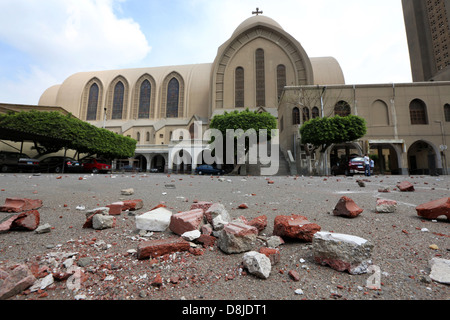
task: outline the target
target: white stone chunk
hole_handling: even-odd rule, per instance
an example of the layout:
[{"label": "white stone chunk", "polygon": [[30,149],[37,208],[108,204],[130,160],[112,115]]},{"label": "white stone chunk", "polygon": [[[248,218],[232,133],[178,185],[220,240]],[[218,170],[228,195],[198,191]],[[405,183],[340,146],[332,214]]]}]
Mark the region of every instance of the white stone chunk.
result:
[{"label": "white stone chunk", "polygon": [[165,231],[168,227],[170,223],[172,212],[165,208],[161,207],[138,216],[136,216],[136,228],[142,230],[161,232]]}]

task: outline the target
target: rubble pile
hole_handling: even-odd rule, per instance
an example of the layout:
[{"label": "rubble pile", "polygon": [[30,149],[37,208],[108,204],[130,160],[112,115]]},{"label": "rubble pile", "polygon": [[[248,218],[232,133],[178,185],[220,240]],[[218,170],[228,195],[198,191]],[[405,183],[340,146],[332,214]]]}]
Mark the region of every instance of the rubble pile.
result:
[{"label": "rubble pile", "polygon": [[[85,211],[85,222],[79,226],[82,230],[91,228],[99,232],[116,228],[117,220],[127,212],[126,219],[133,219],[135,228],[132,240],[137,243],[135,247],[122,254],[124,258],[147,262],[151,265],[176,262],[185,267],[189,256],[202,258],[206,250],[219,250],[226,255],[242,255],[241,263],[235,273],[227,274],[226,279],[231,280],[237,275],[251,274],[256,278],[264,280],[270,278],[274,267],[280,262],[285,242],[307,244],[311,247],[313,261],[319,266],[327,266],[339,272],[346,272],[352,275],[368,273],[373,262],[372,253],[376,249],[368,234],[366,239],[349,234],[340,233],[336,230],[330,231],[323,231],[321,226],[308,220],[307,216],[296,214],[279,214],[270,222],[265,214],[254,217],[247,217],[243,215],[233,219],[226,205],[220,202],[194,201],[187,211],[175,212],[163,203],[149,210],[144,208],[143,199],[115,201],[108,205]],[[46,297],[46,288],[51,288],[55,282],[66,282],[67,287],[77,293],[81,283],[88,283],[88,273],[103,273],[102,282],[114,281],[117,275],[113,271],[125,267],[114,263],[104,263],[96,269],[91,266],[95,258],[87,256],[82,252],[64,253],[60,252],[40,257],[40,261],[30,265],[22,264],[13,266],[7,269],[0,269],[0,299],[7,299],[22,293],[38,292],[41,297]],[[33,231],[38,234],[51,232],[52,228],[49,224],[40,224],[40,216],[38,210],[43,205],[43,201],[21,198],[7,198],[5,203],[0,209],[5,215],[0,217],[0,232]],[[418,217],[426,219],[435,219],[440,216],[445,216],[450,220],[450,198],[444,198],[425,203],[416,207]],[[343,195],[332,210],[332,215],[337,219],[349,218],[356,219],[365,211],[350,198]],[[432,280],[448,284],[450,260],[434,259],[430,263],[432,270],[430,276]],[[397,201],[377,197],[372,210],[377,213],[395,213],[398,206]],[[168,279],[162,279],[160,273],[155,273],[149,281],[154,288],[162,288],[169,284],[178,285],[184,276],[175,274]],[[81,243],[90,246],[101,252],[113,245],[93,239]],[[397,186],[401,192],[414,192],[414,186],[408,182],[401,182]],[[299,282],[301,277],[297,270],[289,270],[288,275],[293,282]],[[273,232],[270,236],[262,235],[268,225],[273,226]],[[241,212],[248,210],[248,203],[233,207]],[[124,189],[121,194],[129,196],[134,194],[134,189]],[[390,192],[389,188],[382,188],[380,192]],[[83,295],[75,295],[76,299],[85,299]],[[302,289],[297,289],[296,294],[303,294]],[[138,296],[145,297],[146,293],[142,291]],[[131,279],[138,283],[143,279]],[[302,268],[308,269],[312,267],[303,265]],[[155,233],[165,236],[154,237]]]}]

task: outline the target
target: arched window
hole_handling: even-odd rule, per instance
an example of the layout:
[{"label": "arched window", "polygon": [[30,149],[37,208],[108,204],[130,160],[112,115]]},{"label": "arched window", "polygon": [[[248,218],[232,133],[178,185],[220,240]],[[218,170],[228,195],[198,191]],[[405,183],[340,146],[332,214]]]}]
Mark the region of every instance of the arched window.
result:
[{"label": "arched window", "polygon": [[278,65],[277,68],[277,89],[278,101],[280,101],[282,93],[286,84],[286,67],[283,65]]},{"label": "arched window", "polygon": [[238,67],[235,71],[235,107],[238,108],[244,108],[245,104],[244,92],[244,70],[242,67]]},{"label": "arched window", "polygon": [[146,140],[147,142],[150,141],[150,132],[146,132]]},{"label": "arched window", "polygon": [[410,107],[410,114],[411,124],[428,124],[427,111],[426,105],[422,100],[418,99],[414,99],[410,104],[409,109]]},{"label": "arched window", "polygon": [[123,83],[120,80],[116,85],[114,89],[113,107],[112,114],[112,119],[122,119],[123,115],[124,97],[124,92],[125,88]]},{"label": "arched window", "polygon": [[264,107],[265,105],[265,65],[264,50],[262,49],[257,49],[255,55],[255,60],[256,82],[256,106],[259,107]]},{"label": "arched window", "polygon": [[140,132],[137,132],[136,139],[139,145],[140,141]]},{"label": "arched window", "polygon": [[98,85],[96,83],[92,84],[89,90],[89,94],[87,110],[86,120],[96,120],[97,116],[98,103],[99,93],[99,89]]},{"label": "arched window", "polygon": [[351,109],[349,104],[345,101],[342,101],[342,100],[337,103],[336,104],[334,108],[335,115],[338,116],[344,117],[350,115],[351,113]]},{"label": "arched window", "polygon": [[299,108],[295,107],[292,112],[293,124],[294,125],[299,125],[300,123],[300,113]]},{"label": "arched window", "polygon": [[167,94],[167,106],[166,117],[169,118],[174,118],[178,117],[179,97],[179,83],[177,79],[173,78],[169,81],[168,85]]},{"label": "arched window", "polygon": [[313,107],[312,110],[312,118],[314,119],[319,117],[320,116],[318,107]]},{"label": "arched window", "polygon": [[141,85],[140,89],[139,106],[138,118],[143,119],[147,118],[148,119],[150,115],[150,111],[151,91],[151,85],[149,80],[145,80]]},{"label": "arched window", "polygon": [[303,110],[303,123],[304,123],[310,120],[310,111],[308,107],[304,107]]},{"label": "arched window", "polygon": [[450,122],[450,104],[445,104],[444,107],[444,112],[445,120],[446,122]]}]

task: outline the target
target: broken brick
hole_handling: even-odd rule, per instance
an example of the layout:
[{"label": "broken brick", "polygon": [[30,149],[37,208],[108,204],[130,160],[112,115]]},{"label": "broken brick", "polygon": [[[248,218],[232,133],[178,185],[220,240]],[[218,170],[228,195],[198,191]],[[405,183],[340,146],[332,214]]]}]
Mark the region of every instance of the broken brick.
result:
[{"label": "broken brick", "polygon": [[418,215],[427,219],[435,219],[440,216],[445,215],[450,221],[450,197],[440,199],[436,200],[422,204],[416,207],[416,210]]},{"label": "broken brick", "polygon": [[190,247],[190,243],[180,237],[178,238],[174,238],[153,240],[140,242],[138,246],[137,252],[137,256],[139,260],[146,259],[151,257],[153,258],[176,252],[188,251]]},{"label": "broken brick", "polygon": [[196,209],[192,210],[174,214],[172,215],[170,220],[169,229],[176,234],[181,235],[186,232],[200,229],[203,222],[203,209]]},{"label": "broken brick", "polygon": [[0,207],[0,211],[3,212],[21,212],[30,210],[34,210],[39,208],[42,207],[42,200],[37,199],[17,198],[6,198],[5,203],[4,205]]},{"label": "broken brick", "polygon": [[351,198],[344,196],[343,195],[335,207],[333,211],[333,215],[338,216],[343,216],[351,218],[355,218],[363,212],[363,209],[358,206]]},{"label": "broken brick", "polygon": [[276,217],[274,221],[274,229],[273,234],[277,236],[303,240],[307,242],[311,242],[315,233],[321,230],[320,226],[307,220],[305,216],[297,215],[285,216],[281,215]]}]

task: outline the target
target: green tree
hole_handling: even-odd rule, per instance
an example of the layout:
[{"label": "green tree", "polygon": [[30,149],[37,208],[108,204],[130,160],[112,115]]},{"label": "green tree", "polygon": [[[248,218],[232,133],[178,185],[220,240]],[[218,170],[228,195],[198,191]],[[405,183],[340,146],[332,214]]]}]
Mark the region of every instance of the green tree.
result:
[{"label": "green tree", "polygon": [[21,132],[26,133],[35,143],[37,151],[41,154],[56,152],[64,148],[76,150],[80,153],[95,154],[110,158],[133,157],[135,150],[137,141],[131,138],[119,135],[102,128],[98,128],[88,123],[73,117],[71,114],[63,115],[57,112],[49,112],[31,111],[29,112],[20,112],[0,115],[0,128],[11,129]]},{"label": "green tree", "polygon": [[[259,137],[261,130],[266,130],[267,134],[267,142],[272,138],[272,130],[277,129],[277,118],[270,114],[271,113],[252,111],[246,109],[240,112],[236,110],[230,113],[226,112],[221,115],[217,115],[213,117],[210,124],[210,128],[219,130],[224,138],[223,140],[224,146],[226,142],[227,132],[234,131],[234,163],[232,166],[237,163],[236,157],[238,157],[237,151],[240,146],[238,145],[239,141],[246,143],[244,147],[246,153],[251,146],[251,142],[258,143],[259,141]],[[244,140],[240,139],[243,135],[247,135],[251,130],[254,130],[256,141],[254,141],[246,136]],[[223,148],[225,153],[226,148]]]},{"label": "green tree", "polygon": [[301,142],[303,144],[311,146],[310,151],[313,152],[319,148],[321,155],[321,161],[324,165],[323,156],[325,152],[332,144],[336,144],[354,141],[366,135],[367,132],[366,121],[361,117],[353,115],[343,117],[337,116],[333,117],[315,118],[303,124],[300,129]]}]

